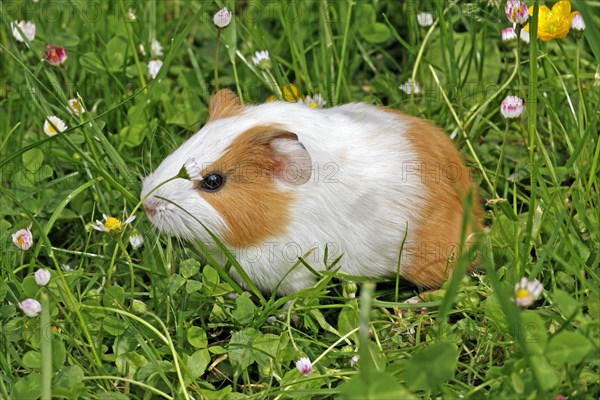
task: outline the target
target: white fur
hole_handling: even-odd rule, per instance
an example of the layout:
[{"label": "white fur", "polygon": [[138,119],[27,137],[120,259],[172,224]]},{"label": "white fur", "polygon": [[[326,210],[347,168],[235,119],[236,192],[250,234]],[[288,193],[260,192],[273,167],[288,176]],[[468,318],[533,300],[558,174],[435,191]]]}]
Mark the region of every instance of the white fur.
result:
[{"label": "white fur", "polygon": [[[284,236],[270,238],[261,245],[232,250],[248,275],[261,290],[272,291],[277,287],[280,294],[289,294],[313,284],[316,277],[301,264],[281,282],[299,256],[313,250],[306,260],[317,270],[325,269],[323,259],[325,246],[330,244],[329,264],[342,253],[341,271],[347,274],[377,277],[395,276],[400,248],[408,224],[407,243],[411,241],[411,233],[418,228],[421,207],[426,197],[425,186],[416,175],[404,173],[406,165],[418,161],[418,156],[412,149],[406,136],[407,124],[400,115],[361,103],[349,104],[329,109],[313,109],[300,104],[277,102],[248,107],[243,115],[220,119],[207,123],[202,129],[162,162],[155,172],[144,180],[142,197],[161,182],[175,175],[187,159],[194,157],[198,163],[210,163],[218,159],[238,135],[257,125],[277,125],[296,134],[310,155],[314,167],[312,176],[306,184],[295,186],[281,184],[281,189],[295,193],[295,201],[290,206],[292,221]],[[211,239],[201,225],[183,211],[169,203],[157,201],[156,196],[167,198],[179,205],[221,237],[226,229],[225,221],[202,197],[211,193],[200,194],[192,189],[192,183],[179,178],[158,189],[149,200],[161,208],[151,220],[162,231],[188,239],[196,238],[210,244]],[[405,255],[402,264],[410,263],[410,257]],[[239,276],[233,272],[233,277],[241,283]]]}]

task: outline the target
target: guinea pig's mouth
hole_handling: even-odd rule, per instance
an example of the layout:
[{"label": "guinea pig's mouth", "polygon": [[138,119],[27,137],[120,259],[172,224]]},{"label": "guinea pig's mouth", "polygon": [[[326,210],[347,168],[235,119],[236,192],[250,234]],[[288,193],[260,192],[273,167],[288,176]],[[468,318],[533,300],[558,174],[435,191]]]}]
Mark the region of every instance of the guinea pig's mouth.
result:
[{"label": "guinea pig's mouth", "polygon": [[[191,239],[195,237],[193,227],[188,226],[189,222],[187,218],[181,218],[182,213],[187,216],[187,211],[169,199],[158,196],[152,196],[143,201],[143,206],[149,219],[160,231],[170,235],[179,237],[185,239]],[[191,220],[194,218],[190,216]]]}]

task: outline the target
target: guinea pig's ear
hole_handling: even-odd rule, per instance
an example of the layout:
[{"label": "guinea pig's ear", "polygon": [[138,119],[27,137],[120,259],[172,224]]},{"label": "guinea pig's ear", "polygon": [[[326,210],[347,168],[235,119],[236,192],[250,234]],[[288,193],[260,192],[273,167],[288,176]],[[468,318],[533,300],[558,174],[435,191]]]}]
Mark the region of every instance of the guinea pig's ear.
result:
[{"label": "guinea pig's ear", "polygon": [[229,117],[241,114],[243,108],[237,95],[229,89],[222,89],[211,95],[209,103],[209,116],[208,121]]},{"label": "guinea pig's ear", "polygon": [[307,182],[310,178],[312,174],[312,163],[310,155],[295,133],[284,131],[274,131],[268,145],[273,149],[275,165],[274,175],[280,181],[287,184],[296,185],[301,185]]}]

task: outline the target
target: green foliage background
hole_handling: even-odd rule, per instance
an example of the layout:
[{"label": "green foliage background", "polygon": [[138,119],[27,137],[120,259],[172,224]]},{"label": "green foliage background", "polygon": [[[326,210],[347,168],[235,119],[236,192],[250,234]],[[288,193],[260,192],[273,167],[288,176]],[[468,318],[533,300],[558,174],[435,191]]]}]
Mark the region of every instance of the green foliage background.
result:
[{"label": "green foliage background", "polygon": [[[582,12],[587,25],[583,38],[510,45],[500,41],[500,31],[508,25],[501,1],[234,1],[4,1],[0,1],[0,325],[0,398],[131,399],[170,398],[491,398],[598,398],[600,295],[599,120],[600,2],[573,1],[573,8]],[[408,284],[358,282],[360,300],[352,296],[354,284],[335,273],[325,274],[317,286],[285,298],[241,291],[202,247],[159,236],[142,214],[119,235],[107,235],[89,228],[103,213],[119,217],[137,210],[141,178],[205,122],[209,95],[215,90],[215,64],[220,86],[233,89],[247,102],[262,102],[293,82],[303,95],[323,94],[328,106],[354,101],[383,104],[436,122],[450,134],[472,168],[486,206],[488,233],[479,245],[482,252],[481,273],[464,278],[459,274],[419,305],[402,303],[418,291]],[[514,302],[514,285],[524,276],[543,282],[544,294],[528,311],[519,310]],[[524,116],[507,122],[499,113],[502,98],[515,94],[527,100]],[[28,45],[16,42],[9,25],[14,20],[32,20],[37,26],[36,39]],[[66,47],[69,59],[59,68],[42,61],[46,43]],[[41,128],[48,114],[65,119],[69,130],[50,139]],[[35,245],[25,253],[11,243],[11,233],[31,226]],[[235,13],[234,22],[217,36],[212,15],[225,4]],[[44,310],[39,318],[26,318],[17,305],[27,297],[40,299]],[[271,53],[272,74],[263,73],[250,61],[255,51],[267,49]],[[49,287],[37,287],[32,273],[40,267],[53,271]],[[303,355],[313,360],[315,373],[303,378],[294,365]],[[78,118],[66,110],[67,99],[81,97],[87,112]],[[411,77],[421,84],[421,94],[410,96],[398,88]],[[165,63],[156,79],[149,78],[147,62],[159,58]],[[415,14],[430,11],[436,22],[432,27],[420,27]],[[145,246],[134,251],[127,238],[137,231],[145,237]],[[151,57],[151,40],[160,40],[165,55]],[[126,17],[130,9],[136,14],[135,22]]]}]

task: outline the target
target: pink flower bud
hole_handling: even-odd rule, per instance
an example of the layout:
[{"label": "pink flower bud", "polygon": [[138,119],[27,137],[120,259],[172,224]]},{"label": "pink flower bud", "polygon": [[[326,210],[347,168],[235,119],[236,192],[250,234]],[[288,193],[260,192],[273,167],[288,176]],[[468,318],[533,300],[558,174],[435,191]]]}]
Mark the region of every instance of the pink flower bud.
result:
[{"label": "pink flower bud", "polygon": [[35,299],[31,299],[29,298],[20,303],[19,304],[20,309],[21,308],[25,315],[29,317],[36,317],[42,310],[41,304],[36,300]]},{"label": "pink flower bud", "polygon": [[514,28],[510,27],[502,30],[502,41],[506,42],[513,41],[517,39],[517,36],[515,31]]},{"label": "pink flower bud", "polygon": [[303,376],[307,376],[313,373],[313,369],[312,364],[309,358],[305,357],[302,358],[301,358],[296,362],[296,366],[299,371]]},{"label": "pink flower bud", "polygon": [[41,286],[45,286],[49,283],[51,276],[50,272],[48,270],[44,269],[38,269],[35,273],[34,275],[36,283]]},{"label": "pink flower bud", "polygon": [[509,119],[513,119],[518,118],[522,114],[524,107],[524,103],[522,99],[516,96],[508,96],[501,102],[501,113],[505,118]]}]

